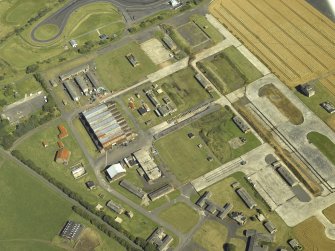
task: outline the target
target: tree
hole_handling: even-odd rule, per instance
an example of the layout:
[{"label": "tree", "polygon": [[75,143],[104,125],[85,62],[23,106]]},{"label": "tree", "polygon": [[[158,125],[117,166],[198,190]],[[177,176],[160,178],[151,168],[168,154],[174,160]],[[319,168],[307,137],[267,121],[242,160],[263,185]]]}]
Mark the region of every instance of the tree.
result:
[{"label": "tree", "polygon": [[224,251],[236,251],[236,246],[234,244],[230,243],[225,243],[224,246]]},{"label": "tree", "polygon": [[37,64],[33,64],[26,67],[26,72],[27,74],[32,73],[37,71],[39,67]]}]

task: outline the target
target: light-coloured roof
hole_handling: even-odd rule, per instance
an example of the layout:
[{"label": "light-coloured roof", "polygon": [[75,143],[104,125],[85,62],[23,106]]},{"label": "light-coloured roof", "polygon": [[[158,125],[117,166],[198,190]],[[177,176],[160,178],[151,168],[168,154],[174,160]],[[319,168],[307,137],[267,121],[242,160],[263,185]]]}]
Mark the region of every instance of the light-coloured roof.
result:
[{"label": "light-coloured roof", "polygon": [[118,164],[114,164],[109,167],[108,167],[106,171],[111,179],[116,176],[116,175],[121,173],[125,173],[126,171],[122,166],[120,163],[116,163]]}]

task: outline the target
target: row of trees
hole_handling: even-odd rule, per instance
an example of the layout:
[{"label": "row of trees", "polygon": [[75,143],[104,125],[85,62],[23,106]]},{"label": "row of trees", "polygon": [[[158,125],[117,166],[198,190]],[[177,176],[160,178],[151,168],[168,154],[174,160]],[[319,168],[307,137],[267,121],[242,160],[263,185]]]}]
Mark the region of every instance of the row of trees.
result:
[{"label": "row of trees", "polygon": [[31,160],[25,158],[21,152],[17,150],[13,150],[12,155],[43,177],[62,191],[69,197],[77,202],[87,210],[86,211],[74,205],[73,210],[84,218],[90,221],[94,225],[105,233],[112,238],[113,238],[129,250],[138,250],[133,248],[128,242],[121,238],[117,236],[98,220],[90,214],[86,212],[88,211],[95,215],[111,227],[124,235],[131,241],[143,248],[146,251],[152,251],[157,249],[154,245],[139,237],[134,236],[134,235],[125,229],[111,217],[107,215],[102,211],[97,211],[94,205],[84,200],[78,193],[74,192],[70,189],[64,184],[54,178],[48,173],[38,166]]}]

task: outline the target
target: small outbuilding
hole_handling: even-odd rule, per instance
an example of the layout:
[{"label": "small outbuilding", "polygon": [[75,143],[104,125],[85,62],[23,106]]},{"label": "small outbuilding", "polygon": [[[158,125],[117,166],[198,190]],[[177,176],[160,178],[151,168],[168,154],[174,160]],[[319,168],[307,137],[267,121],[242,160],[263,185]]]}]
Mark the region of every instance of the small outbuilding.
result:
[{"label": "small outbuilding", "polygon": [[72,40],[69,41],[69,42],[72,47],[72,48],[76,48],[78,45],[77,41],[72,39]]}]

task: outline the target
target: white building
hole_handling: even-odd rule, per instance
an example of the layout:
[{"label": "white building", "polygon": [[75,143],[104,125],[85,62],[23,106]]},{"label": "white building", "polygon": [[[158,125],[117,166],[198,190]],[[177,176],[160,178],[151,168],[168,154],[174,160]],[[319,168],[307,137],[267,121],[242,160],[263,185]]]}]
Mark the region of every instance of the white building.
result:
[{"label": "white building", "polygon": [[85,171],[84,167],[80,166],[82,167],[74,168],[71,172],[72,174],[75,179],[77,179],[85,175],[86,173],[86,169]]},{"label": "white building", "polygon": [[120,163],[118,163],[112,165],[107,168],[106,172],[109,178],[114,181],[115,180],[125,175],[126,171],[122,166]]},{"label": "white building", "polygon": [[76,48],[78,45],[77,41],[72,39],[72,40],[69,41],[70,45],[74,48]]}]

